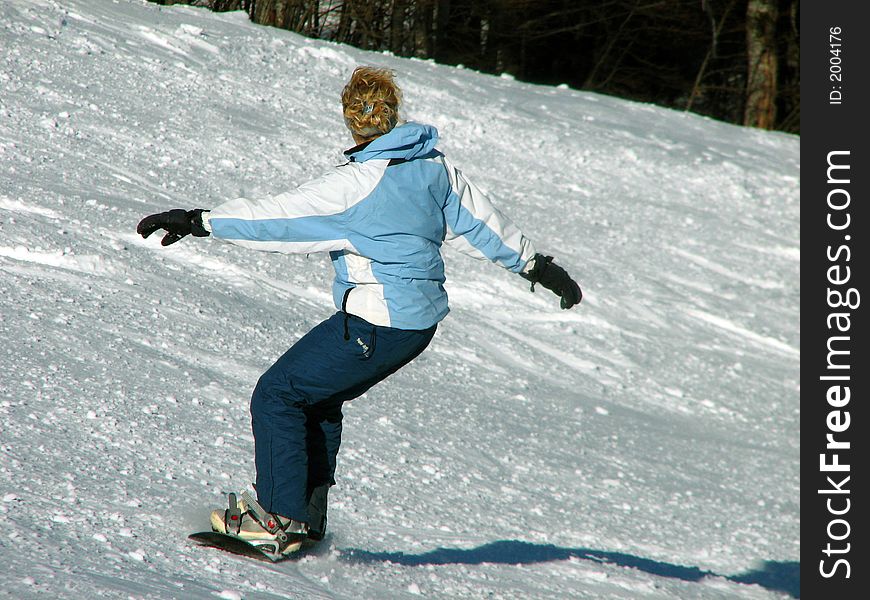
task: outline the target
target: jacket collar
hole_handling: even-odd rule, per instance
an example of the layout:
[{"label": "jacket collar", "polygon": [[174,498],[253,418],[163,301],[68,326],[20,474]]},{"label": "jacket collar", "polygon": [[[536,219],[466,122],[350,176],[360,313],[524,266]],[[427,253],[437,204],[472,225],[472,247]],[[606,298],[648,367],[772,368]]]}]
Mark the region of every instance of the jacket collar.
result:
[{"label": "jacket collar", "polygon": [[375,140],[369,140],[355,146],[344,151],[344,155],[348,157],[351,162],[355,162],[355,159],[354,155],[364,149]]},{"label": "jacket collar", "polygon": [[410,122],[396,127],[387,133],[344,152],[352,162],[364,162],[371,159],[400,159],[404,161],[431,156],[438,153],[435,149],[438,139],[438,131],[432,126]]}]

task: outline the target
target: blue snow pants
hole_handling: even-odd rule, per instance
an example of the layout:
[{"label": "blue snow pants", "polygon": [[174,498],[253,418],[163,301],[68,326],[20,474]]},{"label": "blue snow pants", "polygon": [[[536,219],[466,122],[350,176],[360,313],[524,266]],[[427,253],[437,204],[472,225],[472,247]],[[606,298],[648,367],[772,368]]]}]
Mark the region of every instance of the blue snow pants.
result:
[{"label": "blue snow pants", "polygon": [[437,325],[425,330],[404,330],[373,325],[362,319],[342,312],[337,313],[314,328],[299,340],[261,376],[252,396],[251,407],[253,433],[255,441],[256,489],[259,503],[268,511],[303,522],[309,522],[307,507],[311,490],[322,485],[333,485],[342,428],[341,404],[359,396],[415,358],[426,348],[434,335]]}]

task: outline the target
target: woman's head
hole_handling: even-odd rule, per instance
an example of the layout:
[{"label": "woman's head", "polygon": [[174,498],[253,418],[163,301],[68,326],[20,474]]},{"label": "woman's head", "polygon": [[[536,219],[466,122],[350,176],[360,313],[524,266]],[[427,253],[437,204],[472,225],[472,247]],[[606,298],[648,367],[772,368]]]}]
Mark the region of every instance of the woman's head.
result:
[{"label": "woman's head", "polygon": [[342,93],[343,115],[347,126],[356,138],[364,140],[382,135],[393,129],[398,122],[402,94],[394,80],[394,74],[391,70],[371,67],[357,67]]}]

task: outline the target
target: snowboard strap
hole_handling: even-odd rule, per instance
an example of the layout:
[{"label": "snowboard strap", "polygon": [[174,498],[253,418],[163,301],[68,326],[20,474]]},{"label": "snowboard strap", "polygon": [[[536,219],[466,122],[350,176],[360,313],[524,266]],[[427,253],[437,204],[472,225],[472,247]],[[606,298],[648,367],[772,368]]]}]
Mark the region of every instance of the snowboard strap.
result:
[{"label": "snowboard strap", "polygon": [[225,528],[227,532],[238,536],[241,527],[242,513],[237,503],[236,496],[233,492],[228,495],[229,507],[225,512]]}]

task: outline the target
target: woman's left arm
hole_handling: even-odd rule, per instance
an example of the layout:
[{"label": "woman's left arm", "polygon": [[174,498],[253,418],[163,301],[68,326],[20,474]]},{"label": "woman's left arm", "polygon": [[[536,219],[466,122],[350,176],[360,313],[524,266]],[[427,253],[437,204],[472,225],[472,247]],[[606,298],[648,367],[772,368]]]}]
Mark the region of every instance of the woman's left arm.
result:
[{"label": "woman's left arm", "polygon": [[238,198],[224,203],[210,210],[186,211],[179,209],[148,216],[140,222],[137,230],[144,238],[160,228],[168,232],[163,241],[163,245],[168,245],[191,233],[197,236],[211,235],[238,245],[254,249],[288,254],[353,249],[347,238],[346,210],[367,194],[367,180],[351,169],[338,168],[303,185],[293,191],[259,199]]}]

